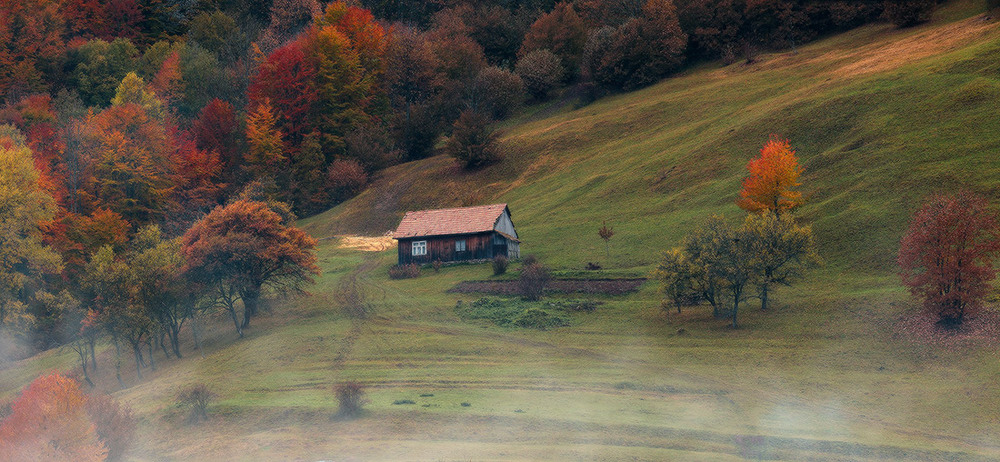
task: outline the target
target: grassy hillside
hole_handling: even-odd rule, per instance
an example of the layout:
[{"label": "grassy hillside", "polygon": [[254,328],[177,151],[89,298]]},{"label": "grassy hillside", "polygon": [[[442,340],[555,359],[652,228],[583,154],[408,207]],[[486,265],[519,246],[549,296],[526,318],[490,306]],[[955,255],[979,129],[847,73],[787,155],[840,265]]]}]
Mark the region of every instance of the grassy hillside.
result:
[{"label": "grassy hillside", "polygon": [[[323,273],[307,297],[276,301],[239,341],[225,315],[210,319],[203,358],[187,341],[184,360],[156,357],[158,369],[139,381],[125,356],[125,390],[116,389],[112,347],[103,345],[97,388],[131,404],[139,417],[138,440],[129,457],[138,460],[746,460],[995,460],[1000,457],[996,335],[936,342],[909,338],[906,321],[915,307],[892,272],[895,248],[909,213],[926,193],[961,185],[1000,198],[998,103],[1000,95],[1000,26],[971,16],[979,2],[951,1],[932,23],[906,32],[875,25],[818,42],[791,53],[768,55],[752,67],[707,65],[645,90],[604,99],[584,108],[536,107],[507,125],[510,154],[503,163],[472,173],[462,172],[447,158],[437,157],[392,168],[357,199],[302,223],[316,238],[345,233],[379,234],[394,227],[402,211],[423,207],[509,201],[526,250],[562,271],[605,258],[595,232],[603,219],[615,227],[610,274],[646,274],[663,250],[711,213],[739,216],[734,200],[744,165],[771,132],[791,138],[806,166],[805,189],[811,198],[800,215],[815,225],[827,264],[804,283],[778,292],[773,310],[763,314],[751,304],[739,330],[730,330],[704,307],[666,314],[653,283],[630,295],[591,297],[602,304],[594,313],[566,313],[570,325],[546,331],[506,328],[460,318],[454,307],[477,297],[445,292],[459,282],[490,277],[488,264],[447,267],[411,280],[389,280],[385,269],[396,261],[394,248],[362,252],[341,238],[322,239],[318,253]],[[71,351],[53,351],[0,369],[0,398],[11,396],[41,371],[74,369]],[[176,395],[192,383],[206,383],[218,396],[207,424],[187,426]],[[363,417],[350,421],[336,420],[332,386],[347,379],[364,383],[371,398]],[[371,314],[363,320],[345,315],[340,299],[342,283],[359,280]]]},{"label": "grassy hillside", "polygon": [[[894,270],[895,251],[909,215],[928,193],[966,186],[1000,200],[1000,166],[994,159],[1000,148],[1000,121],[995,110],[1000,99],[1000,35],[996,23],[972,17],[910,30],[895,30],[887,25],[869,26],[786,53],[765,55],[755,65],[705,66],[641,91],[607,98],[586,107],[535,120],[530,115],[506,125],[508,157],[503,163],[474,173],[461,172],[449,158],[437,157],[392,168],[359,198],[305,222],[317,236],[345,232],[380,233],[393,228],[406,209],[508,201],[526,250],[560,266],[581,267],[588,261],[602,259],[603,244],[595,235],[603,219],[616,229],[612,266],[649,268],[660,249],[671,245],[710,214],[738,215],[735,201],[745,165],[771,133],[790,139],[806,169],[802,187],[809,199],[799,214],[814,225],[825,257],[835,269],[881,275]],[[953,2],[938,16],[955,19],[974,11],[979,2]]]}]

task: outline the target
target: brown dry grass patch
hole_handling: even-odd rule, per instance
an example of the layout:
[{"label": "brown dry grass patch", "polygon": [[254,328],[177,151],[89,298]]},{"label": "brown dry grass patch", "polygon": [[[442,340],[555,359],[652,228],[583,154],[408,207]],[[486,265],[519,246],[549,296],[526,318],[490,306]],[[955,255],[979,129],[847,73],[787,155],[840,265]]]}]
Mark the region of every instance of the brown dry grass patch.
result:
[{"label": "brown dry grass patch", "polygon": [[370,236],[348,235],[339,236],[339,248],[358,250],[366,252],[381,252],[387,250],[395,245],[393,238],[388,233],[380,236]]},{"label": "brown dry grass patch", "polygon": [[861,58],[832,72],[836,77],[849,77],[889,71],[924,58],[956,50],[974,41],[981,40],[995,31],[1000,23],[984,20],[982,15],[950,24],[935,26],[913,34],[901,35],[898,39],[873,44],[857,48],[853,55]]}]

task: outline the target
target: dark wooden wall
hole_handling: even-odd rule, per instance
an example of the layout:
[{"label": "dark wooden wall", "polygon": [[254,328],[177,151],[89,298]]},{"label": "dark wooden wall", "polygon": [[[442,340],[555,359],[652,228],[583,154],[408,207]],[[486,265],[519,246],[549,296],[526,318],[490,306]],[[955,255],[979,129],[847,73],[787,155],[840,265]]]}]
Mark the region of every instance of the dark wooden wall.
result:
[{"label": "dark wooden wall", "polygon": [[[405,264],[414,263],[423,264],[438,261],[444,262],[491,259],[495,257],[495,250],[507,256],[508,246],[494,246],[494,232],[472,235],[448,236],[438,236],[426,238],[407,239],[398,241],[398,264]],[[422,256],[412,256],[412,242],[422,240],[427,241],[427,254]],[[455,241],[466,240],[466,252],[455,252]]]}]

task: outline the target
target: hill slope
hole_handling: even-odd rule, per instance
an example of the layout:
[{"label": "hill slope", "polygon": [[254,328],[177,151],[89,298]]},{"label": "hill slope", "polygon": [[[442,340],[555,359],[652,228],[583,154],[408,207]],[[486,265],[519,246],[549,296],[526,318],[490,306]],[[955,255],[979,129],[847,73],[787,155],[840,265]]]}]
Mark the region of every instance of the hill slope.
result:
[{"label": "hill slope", "polygon": [[[578,267],[602,257],[596,231],[604,219],[616,228],[614,266],[650,268],[658,253],[711,214],[736,215],[735,200],[745,165],[771,133],[790,139],[806,169],[802,187],[809,199],[799,214],[814,225],[824,257],[836,269],[885,274],[894,271],[896,247],[909,215],[928,193],[966,186],[1000,200],[1000,165],[993,161],[1000,148],[1000,120],[995,112],[1000,96],[1000,31],[995,23],[972,17],[910,30],[895,30],[886,25],[869,26],[786,53],[767,55],[751,66],[736,64],[719,70],[710,64],[644,90],[603,99],[588,106],[538,120],[508,122],[506,161],[478,172],[464,173],[447,158],[437,157],[391,168],[358,198],[305,222],[308,230],[319,236],[345,232],[380,233],[393,228],[406,209],[508,201],[527,250],[559,266]],[[960,16],[973,10],[972,2],[952,2],[939,16]]]}]

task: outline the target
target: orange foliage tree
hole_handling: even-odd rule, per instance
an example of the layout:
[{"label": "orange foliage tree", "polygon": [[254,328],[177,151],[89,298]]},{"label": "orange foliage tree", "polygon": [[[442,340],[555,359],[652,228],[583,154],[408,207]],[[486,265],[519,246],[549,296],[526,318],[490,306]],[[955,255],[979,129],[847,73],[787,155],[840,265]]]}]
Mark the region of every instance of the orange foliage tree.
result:
[{"label": "orange foliage tree", "polygon": [[38,378],[27,387],[12,407],[12,412],[0,425],[0,460],[53,460],[104,461],[109,452],[99,438],[95,426],[89,418],[85,407],[86,397],[79,388],[77,381],[54,373]]},{"label": "orange foliage tree", "polygon": [[262,103],[250,112],[247,117],[246,135],[249,145],[249,149],[245,155],[245,159],[252,171],[259,177],[278,173],[278,167],[285,164],[287,159],[284,153],[284,145],[282,133],[277,127],[277,118],[269,100],[265,99]]},{"label": "orange foliage tree", "polygon": [[803,204],[802,193],[793,189],[801,185],[799,178],[803,170],[789,141],[772,136],[760,151],[760,156],[746,164],[751,176],[744,179],[740,193],[741,199],[736,202],[744,210],[757,213],[768,212],[778,215]]},{"label": "orange foliage tree", "polygon": [[[189,229],[182,239],[182,252],[186,260],[185,271],[190,279],[209,288],[216,299],[231,315],[238,334],[242,337],[242,330],[249,326],[251,317],[256,315],[259,301],[265,289],[279,292],[297,292],[304,284],[312,282],[312,276],[319,274],[314,251],[316,241],[301,230],[293,226],[266,203],[244,199],[240,199],[224,207],[218,207]],[[237,319],[236,304],[238,300],[242,301],[244,310],[242,322]]]}]

